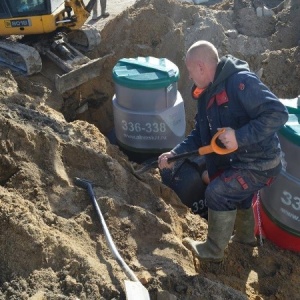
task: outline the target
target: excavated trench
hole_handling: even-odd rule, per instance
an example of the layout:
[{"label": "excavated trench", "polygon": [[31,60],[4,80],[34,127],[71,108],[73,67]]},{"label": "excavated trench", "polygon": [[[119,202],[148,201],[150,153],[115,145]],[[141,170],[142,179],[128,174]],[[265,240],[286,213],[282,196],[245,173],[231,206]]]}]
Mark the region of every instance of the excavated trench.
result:
[{"label": "excavated trench", "polygon": [[[178,83],[178,88],[184,101],[187,121],[186,134],[190,131],[193,125],[195,105],[192,101],[190,95],[191,83],[188,78],[183,58],[186,50],[193,42],[199,39],[206,39],[214,43],[220,52],[220,56],[229,53],[247,61],[251,69],[258,74],[266,85],[280,98],[295,98],[299,93],[298,81],[299,77],[299,69],[297,63],[299,59],[299,49],[298,45],[300,37],[296,27],[299,22],[298,10],[282,10],[276,14],[260,16],[255,9],[258,5],[249,1],[214,1],[198,6],[170,3],[158,3],[154,1],[151,6],[147,1],[140,1],[105,26],[101,32],[102,42],[98,53],[93,53],[93,57],[108,55],[103,71],[100,77],[90,81],[86,84],[68,94],[63,95],[63,102],[62,111],[67,121],[84,120],[97,126],[103,134],[109,137],[114,128],[112,100],[116,91],[112,75],[112,71],[120,59],[153,56],[159,58],[166,58],[178,66],[180,77]],[[264,1],[265,5],[270,9],[278,6],[282,1]]]}]

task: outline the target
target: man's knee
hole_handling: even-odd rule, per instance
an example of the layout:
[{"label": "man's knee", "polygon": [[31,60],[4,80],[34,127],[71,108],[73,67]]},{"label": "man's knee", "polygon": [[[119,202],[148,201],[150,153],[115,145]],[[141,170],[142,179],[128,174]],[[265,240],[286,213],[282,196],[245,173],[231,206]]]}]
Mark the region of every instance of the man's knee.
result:
[{"label": "man's knee", "polygon": [[229,209],[226,195],[228,195],[228,192],[223,184],[219,184],[219,180],[217,179],[211,182],[207,187],[205,193],[205,197],[207,204],[208,208],[218,211],[227,210]]}]

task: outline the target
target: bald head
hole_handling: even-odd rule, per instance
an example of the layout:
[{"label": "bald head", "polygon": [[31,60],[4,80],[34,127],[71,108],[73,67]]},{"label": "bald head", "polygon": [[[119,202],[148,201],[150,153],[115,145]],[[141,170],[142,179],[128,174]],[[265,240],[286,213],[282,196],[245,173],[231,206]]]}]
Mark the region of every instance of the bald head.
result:
[{"label": "bald head", "polygon": [[207,41],[202,40],[193,44],[188,50],[186,56],[186,65],[189,72],[189,76],[199,88],[204,88],[208,86],[214,79],[215,74],[219,60],[218,52],[214,45]]},{"label": "bald head", "polygon": [[186,56],[187,59],[198,60],[213,64],[217,64],[219,60],[218,52],[215,46],[211,43],[207,41],[202,40],[195,42],[188,50]]}]

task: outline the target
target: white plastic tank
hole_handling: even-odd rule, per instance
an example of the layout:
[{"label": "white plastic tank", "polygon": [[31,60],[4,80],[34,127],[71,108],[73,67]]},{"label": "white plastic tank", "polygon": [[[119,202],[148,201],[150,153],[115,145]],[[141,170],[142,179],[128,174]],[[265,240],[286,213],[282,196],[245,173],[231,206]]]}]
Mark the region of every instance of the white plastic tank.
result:
[{"label": "white plastic tank", "polygon": [[277,179],[270,187],[264,188],[261,192],[261,203],[266,213],[272,222],[288,233],[299,238],[300,243],[300,172],[299,168],[300,158],[300,112],[295,107],[294,109],[288,108],[289,112],[293,111],[294,112],[289,114],[289,118],[285,125],[278,133],[283,154],[283,168]]},{"label": "white plastic tank", "polygon": [[184,139],[186,126],[185,118],[184,103],[180,93],[177,89],[177,84],[179,77],[179,71],[177,66],[169,60],[165,58],[145,57],[138,57],[136,58],[126,58],[120,59],[113,69],[113,77],[116,92],[112,100],[114,116],[114,124],[116,139],[118,144],[125,149],[136,152],[153,153],[159,153],[171,149]]}]

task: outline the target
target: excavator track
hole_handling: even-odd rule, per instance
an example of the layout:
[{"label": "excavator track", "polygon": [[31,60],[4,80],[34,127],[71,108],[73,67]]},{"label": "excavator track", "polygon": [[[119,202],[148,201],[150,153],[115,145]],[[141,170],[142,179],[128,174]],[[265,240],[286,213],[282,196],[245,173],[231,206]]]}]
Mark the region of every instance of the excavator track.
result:
[{"label": "excavator track", "polygon": [[58,65],[66,74],[60,75],[56,74],[55,81],[56,88],[61,94],[80,85],[87,81],[100,75],[104,58],[90,59],[82,53],[91,51],[97,47],[101,41],[100,33],[97,29],[91,26],[86,25],[81,29],[72,31],[66,35],[66,40],[61,39],[63,49],[69,53],[68,58],[60,55],[58,51],[49,45],[54,43],[45,42],[43,38],[38,42],[33,43],[32,46],[9,40],[4,40],[0,41],[0,65],[9,67],[11,69],[22,74],[29,75],[39,73],[42,69],[42,60],[40,54],[45,55],[54,63]]},{"label": "excavator track", "polygon": [[0,40],[0,65],[7,67],[22,74],[27,75],[31,75],[40,72],[42,68],[42,61],[39,52],[34,48],[30,46],[13,41],[7,40]]}]

